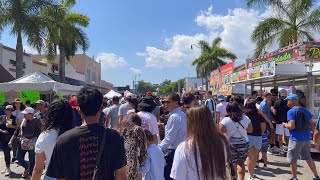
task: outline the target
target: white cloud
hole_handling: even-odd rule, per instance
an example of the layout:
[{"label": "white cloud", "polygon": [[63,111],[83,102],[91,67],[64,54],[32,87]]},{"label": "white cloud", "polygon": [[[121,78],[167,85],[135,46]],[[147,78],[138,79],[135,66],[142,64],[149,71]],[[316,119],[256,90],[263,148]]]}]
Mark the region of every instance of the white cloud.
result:
[{"label": "white cloud", "polygon": [[34,48],[28,45],[24,45],[23,48],[26,53],[31,54],[38,54],[38,51]]},{"label": "white cloud", "polygon": [[260,14],[258,11],[247,9],[237,8],[229,10],[226,15],[218,15],[213,13],[213,7],[211,6],[205,11],[201,11],[199,15],[194,19],[198,26],[207,28],[207,33],[204,33],[192,35],[187,35],[179,34],[172,37],[164,39],[164,45],[165,49],[149,46],[146,47],[146,51],[147,55],[145,59],[146,63],[146,67],[164,68],[171,67],[177,67],[183,65],[191,65],[191,62],[200,54],[200,50],[198,48],[190,49],[190,44],[198,44],[199,40],[205,40],[211,43],[212,40],[218,36],[222,38],[221,46],[235,53],[238,57],[237,61],[244,61],[248,56],[252,56],[255,47],[250,38],[252,32],[254,28],[261,19],[266,16],[269,10]]},{"label": "white cloud", "polygon": [[127,63],[125,59],[124,58],[113,53],[108,53],[102,52],[104,53],[100,53],[97,58],[97,61],[101,61],[101,65],[103,70],[111,68],[116,68],[121,67],[127,65]]},{"label": "white cloud", "polygon": [[138,75],[136,74],[141,74],[142,72],[142,70],[137,68],[132,67],[128,68],[134,73],[132,74]]},{"label": "white cloud", "polygon": [[137,52],[136,55],[141,57],[145,57],[147,54],[144,52]]}]

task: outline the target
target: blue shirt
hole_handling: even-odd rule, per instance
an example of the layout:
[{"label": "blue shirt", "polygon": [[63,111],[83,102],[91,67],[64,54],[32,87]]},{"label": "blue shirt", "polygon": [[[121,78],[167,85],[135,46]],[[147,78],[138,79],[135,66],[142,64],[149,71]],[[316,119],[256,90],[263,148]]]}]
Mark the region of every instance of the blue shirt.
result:
[{"label": "blue shirt", "polygon": [[154,144],[152,144],[148,146],[148,154],[147,158],[142,167],[140,167],[140,173],[145,173],[145,175],[144,180],[164,180],[164,172],[165,162],[164,155],[161,149]]},{"label": "blue shirt", "polygon": [[264,130],[266,131],[262,134],[262,142],[263,144],[268,142],[268,137],[267,139],[268,134],[268,130]]},{"label": "blue shirt", "polygon": [[273,119],[273,117],[271,113],[270,107],[267,101],[265,100],[261,102],[259,108],[268,118],[271,122]]},{"label": "blue shirt", "polygon": [[169,113],[169,118],[166,126],[165,127],[165,137],[162,141],[158,146],[163,150],[161,151],[165,151],[168,149],[176,149],[180,143],[184,141],[186,138],[187,134],[187,130],[186,115],[183,111],[178,108],[177,108]]},{"label": "blue shirt", "polygon": [[[311,134],[310,133],[310,128],[304,132],[298,132],[295,130],[290,130],[290,140],[295,141],[310,141]],[[307,117],[310,124],[310,121],[312,117],[312,115],[306,108],[302,107],[295,107],[291,109],[290,109],[287,114],[288,121],[295,121],[296,119],[296,112],[299,110],[303,111]]]}]

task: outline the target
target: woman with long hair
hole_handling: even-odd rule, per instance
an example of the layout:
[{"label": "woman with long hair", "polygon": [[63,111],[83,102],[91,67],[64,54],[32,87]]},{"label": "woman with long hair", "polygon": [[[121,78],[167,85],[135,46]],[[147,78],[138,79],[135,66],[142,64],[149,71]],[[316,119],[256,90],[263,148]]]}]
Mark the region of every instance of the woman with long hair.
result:
[{"label": "woman with long hair", "polygon": [[120,133],[123,135],[124,139],[126,153],[127,159],[127,170],[128,180],[140,180],[142,179],[142,175],[143,174],[139,173],[139,169],[143,164],[145,161],[147,157],[147,143],[146,136],[143,129],[139,126],[137,124],[141,124],[141,120],[139,116],[135,113],[131,113],[124,117],[124,121],[122,123],[120,127]]},{"label": "woman with long hair", "polygon": [[129,97],[128,101],[131,108],[127,113],[128,114],[133,113],[137,113],[138,111],[138,102],[137,98],[132,98],[134,97],[130,98]]},{"label": "woman with long hair", "polygon": [[[32,180],[40,180],[43,173],[43,167],[45,167],[45,173],[50,162],[51,156],[57,140],[58,136],[71,129],[75,126],[74,114],[71,106],[68,101],[62,100],[52,101],[48,113],[48,120],[44,123],[42,131],[38,138],[35,146],[36,160],[35,166],[33,170]],[[44,180],[48,180],[53,179],[46,176],[45,175]]]},{"label": "woman with long hair", "polygon": [[[16,117],[16,122],[17,126],[19,126],[24,118],[24,116],[21,112],[25,109],[25,107],[22,102],[19,98],[15,98],[13,102],[12,103],[14,110],[12,113],[12,115]],[[14,162],[19,159],[17,159],[18,155],[18,151],[20,147],[20,141],[16,140],[13,143],[12,149],[13,153],[12,162]]]},{"label": "woman with long hair", "polygon": [[232,156],[232,162],[234,166],[235,169],[237,169],[239,177],[240,180],[244,180],[245,174],[245,167],[244,163],[248,155],[249,147],[249,140],[247,134],[252,132],[252,125],[250,119],[245,115],[243,115],[242,111],[238,103],[236,102],[232,102],[227,105],[227,117],[223,118],[219,126],[221,131],[226,134],[229,140],[230,147]]},{"label": "woman with long hair", "polygon": [[213,179],[217,180],[229,178],[227,165],[229,161],[228,160],[229,145],[227,140],[225,136],[218,130],[214,121],[212,121],[213,117],[211,111],[205,106],[199,106],[201,107],[191,108],[187,113],[187,139],[179,145],[175,152],[173,164],[170,177],[174,179],[195,180],[209,180]]},{"label": "woman with long hair", "polygon": [[249,145],[249,153],[247,159],[247,165],[250,177],[248,178],[250,179],[254,179],[254,169],[258,160],[258,155],[260,150],[262,146],[262,135],[264,132],[266,128],[266,123],[263,117],[259,114],[257,109],[256,106],[256,100],[252,99],[251,99],[246,102],[244,111],[246,116],[250,118],[253,128],[253,129],[252,133],[248,133]]}]

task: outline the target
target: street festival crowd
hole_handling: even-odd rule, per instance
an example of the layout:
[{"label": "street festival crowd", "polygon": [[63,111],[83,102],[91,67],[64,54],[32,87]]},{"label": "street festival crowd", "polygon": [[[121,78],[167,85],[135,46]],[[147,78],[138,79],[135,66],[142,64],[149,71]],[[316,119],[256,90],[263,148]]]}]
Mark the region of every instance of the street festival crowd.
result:
[{"label": "street festival crowd", "polygon": [[[268,168],[268,155],[286,156],[291,168],[292,180],[297,180],[297,160],[306,160],[315,180],[320,179],[314,162],[310,154],[311,140],[315,140],[313,146],[319,149],[320,139],[319,124],[313,122],[311,113],[306,108],[306,98],[302,92],[298,91],[294,94],[288,94],[284,88],[279,91],[275,88],[259,97],[257,91],[253,91],[248,99],[244,99],[240,96],[230,96],[226,97],[220,94],[213,96],[210,90],[203,96],[198,92],[186,92],[180,97],[177,93],[172,93],[160,98],[153,96],[151,92],[139,97],[131,93],[123,94],[123,97],[114,96],[110,99],[105,99],[99,90],[92,88],[83,88],[73,97],[68,100],[56,98],[50,103],[40,100],[31,105],[29,101],[23,102],[17,97],[10,105],[7,101],[0,110],[0,140],[4,156],[5,169],[1,173],[9,178],[11,174],[10,164],[16,163],[24,168],[23,178],[52,180],[56,179],[79,180],[142,180],[161,180],[165,179],[188,180],[202,180],[245,179],[246,168],[248,170],[247,179],[256,179],[255,168]],[[24,158],[28,153],[28,163]]]}]

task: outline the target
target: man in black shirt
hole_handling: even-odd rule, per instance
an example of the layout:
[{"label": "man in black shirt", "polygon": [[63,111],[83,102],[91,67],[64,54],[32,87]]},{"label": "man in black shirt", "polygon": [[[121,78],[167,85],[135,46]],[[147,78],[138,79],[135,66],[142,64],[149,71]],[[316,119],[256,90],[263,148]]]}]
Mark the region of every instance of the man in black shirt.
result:
[{"label": "man in black shirt", "polygon": [[83,121],[82,125],[66,132],[60,136],[54,149],[46,175],[53,178],[71,180],[71,179],[92,180],[99,150],[105,130],[107,133],[103,151],[99,164],[99,168],[97,176],[97,180],[111,180],[115,179],[120,180],[127,180],[126,169],[126,158],[123,138],[114,130],[110,129],[106,129],[98,123],[100,115],[103,109],[102,105],[103,99],[101,92],[93,88],[83,88],[78,93],[77,98],[79,107],[78,109]]},{"label": "man in black shirt", "polygon": [[[283,139],[282,141],[284,134],[286,137],[290,136],[289,129],[283,127],[282,123],[285,122],[286,124],[287,120],[287,113],[289,109],[287,105],[287,100],[283,100],[287,97],[287,92],[285,89],[281,89],[279,95],[279,99],[275,101],[274,105],[273,106],[273,111],[274,117],[276,121],[276,133],[278,136],[279,147],[280,149],[279,155],[284,156],[285,154],[283,146]],[[288,142],[287,143],[288,145]]]}]

